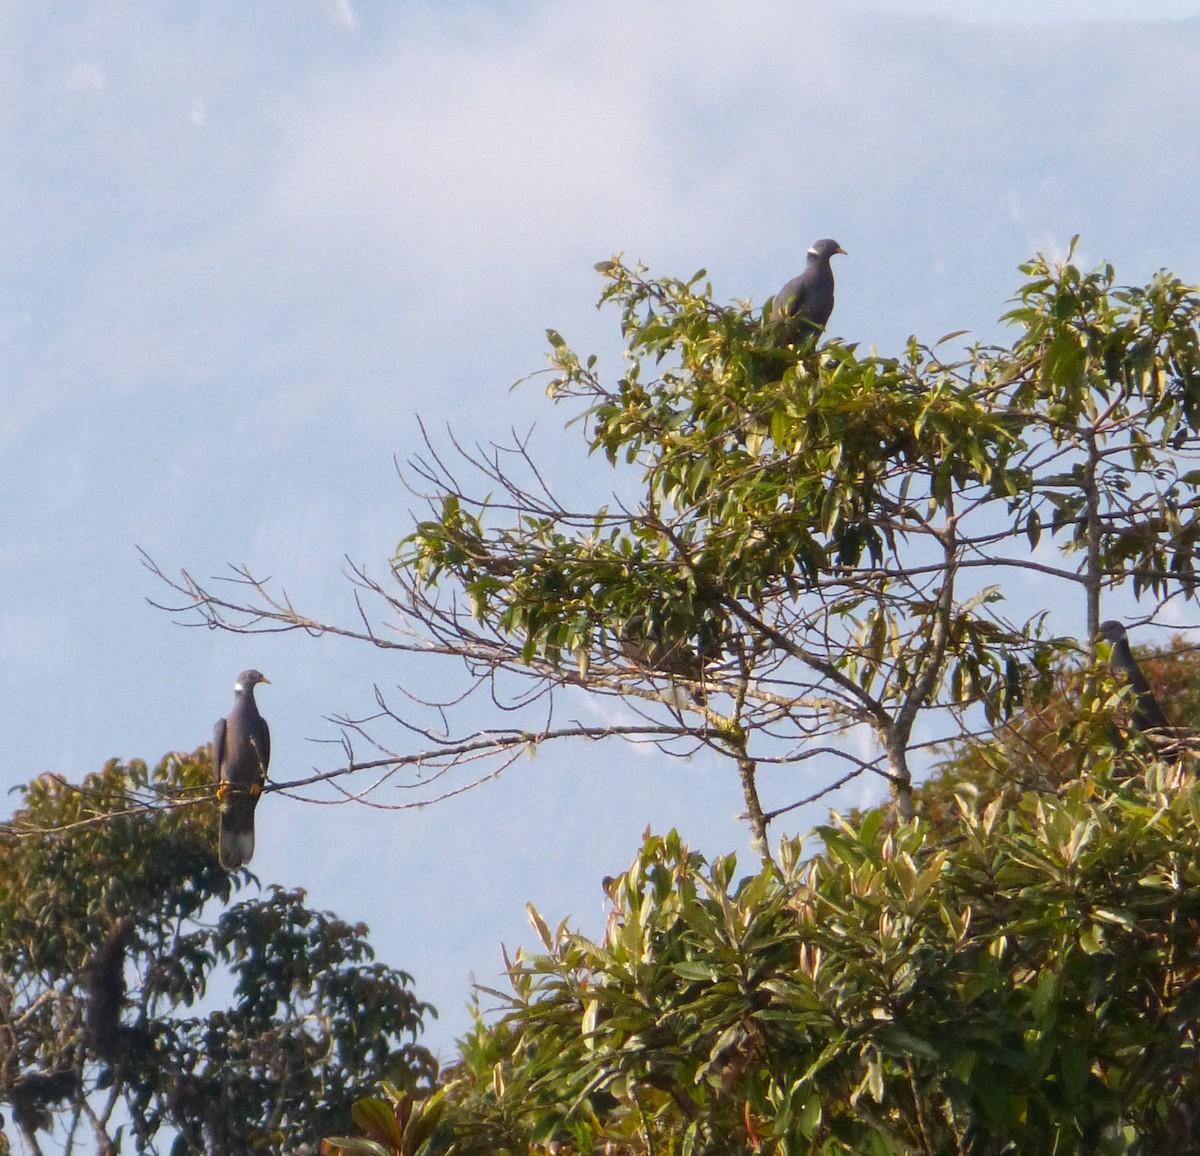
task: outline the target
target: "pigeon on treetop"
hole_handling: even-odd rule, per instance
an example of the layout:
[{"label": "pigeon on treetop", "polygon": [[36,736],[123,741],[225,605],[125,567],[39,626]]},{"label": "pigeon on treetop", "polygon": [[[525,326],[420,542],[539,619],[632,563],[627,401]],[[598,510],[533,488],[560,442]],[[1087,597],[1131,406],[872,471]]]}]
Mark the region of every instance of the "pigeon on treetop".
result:
[{"label": "pigeon on treetop", "polygon": [[254,822],[255,809],[265,781],[270,759],[270,735],[268,725],[259,712],[254,695],[254,686],[270,681],[258,670],[242,671],[235,684],[235,703],[227,718],[218,721],[214,731],[212,757],[217,797],[221,802],[219,857],[222,867],[232,871],[248,862],[253,856],[255,843]]},{"label": "pigeon on treetop", "polygon": [[1134,691],[1135,700],[1130,712],[1130,721],[1137,730],[1145,734],[1156,732],[1165,738],[1172,728],[1131,649],[1126,629],[1123,624],[1115,620],[1108,620],[1100,624],[1098,637],[1111,645],[1109,664],[1113,672]]},{"label": "pigeon on treetop", "polygon": [[832,238],[815,241],[808,251],[806,267],[803,273],[787,282],[774,297],[770,318],[780,344],[801,345],[815,343],[825,328],[834,306],[834,277],[830,263],[832,256],[846,253]]}]

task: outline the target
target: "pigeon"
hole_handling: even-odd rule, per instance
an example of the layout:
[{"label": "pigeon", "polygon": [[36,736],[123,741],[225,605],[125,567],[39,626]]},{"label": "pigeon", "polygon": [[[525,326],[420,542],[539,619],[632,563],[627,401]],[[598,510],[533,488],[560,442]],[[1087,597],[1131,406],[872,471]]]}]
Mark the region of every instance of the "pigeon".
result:
[{"label": "pigeon", "polygon": [[212,757],[217,797],[221,802],[219,857],[222,867],[229,871],[239,868],[252,859],[255,844],[254,815],[270,761],[270,735],[268,725],[259,712],[254,696],[254,686],[270,681],[259,671],[251,669],[242,672],[235,683],[235,703],[227,718],[217,722],[214,732]]},{"label": "pigeon", "polygon": [[704,675],[705,663],[693,647],[685,641],[680,640],[668,643],[662,640],[662,630],[648,632],[640,617],[630,621],[620,632],[618,640],[619,648],[624,656],[636,665],[649,671],[675,676],[694,681],[700,681]]},{"label": "pigeon", "polygon": [[[639,614],[630,619],[620,630],[617,639],[620,652],[637,667],[652,674],[661,674],[695,683],[704,683],[707,663],[719,655],[719,647],[711,648],[718,653],[703,655],[684,638],[667,639],[662,621],[648,622],[645,616]],[[703,687],[695,687],[689,692],[693,701],[701,705],[706,699]]]},{"label": "pigeon", "polygon": [[774,298],[770,320],[780,344],[805,345],[815,343],[825,328],[834,306],[834,277],[830,262],[833,255],[846,253],[837,242],[831,239],[823,239],[815,242],[808,250],[806,267],[803,273],[787,282]]},{"label": "pigeon", "polygon": [[1108,620],[1100,624],[1098,638],[1111,644],[1110,667],[1117,676],[1133,690],[1135,698],[1130,714],[1130,721],[1138,731],[1151,737],[1156,734],[1164,738],[1171,729],[1170,724],[1130,648],[1126,629],[1123,624],[1115,620]]}]

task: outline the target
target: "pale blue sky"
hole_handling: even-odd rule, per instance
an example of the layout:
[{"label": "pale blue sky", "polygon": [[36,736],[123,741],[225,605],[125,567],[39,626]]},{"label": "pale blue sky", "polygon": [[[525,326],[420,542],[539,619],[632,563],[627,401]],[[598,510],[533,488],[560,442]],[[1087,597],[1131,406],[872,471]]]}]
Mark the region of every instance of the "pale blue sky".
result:
[{"label": "pale blue sky", "polygon": [[[183,631],[144,601],[163,594],[139,566],[135,547],[206,576],[234,561],[275,577],[316,614],[345,612],[344,554],[381,569],[410,522],[391,462],[418,449],[416,415],[473,439],[530,426],[562,485],[579,485],[576,442],[534,384],[510,394],[510,382],[544,365],[544,328],[553,325],[581,349],[614,350],[615,317],[596,313],[596,262],[619,250],[667,275],[708,267],[719,297],[763,300],[799,269],[812,239],[834,235],[845,247],[831,332],[891,352],[913,331],[928,341],[962,327],[989,338],[1029,255],[1062,252],[1076,232],[1084,262],[1113,261],[1123,281],[1143,280],[1161,266],[1200,281],[1200,4],[881,1],[868,7],[813,3],[375,4],[333,0],[282,4],[17,4],[0,13],[0,494],[0,686],[6,706],[6,787],[50,769],[77,779],[113,756],[151,758],[206,742],[242,667],[259,666],[273,681],[258,696],[274,732],[276,778],[334,764],[323,715],[369,709],[372,684],[422,680],[416,665],[329,642]],[[600,877],[628,864],[643,828],[674,826],[710,854],[745,848],[734,776],[701,760],[681,766],[615,747],[539,756],[467,798],[426,811],[394,814],[265,800],[255,867],[264,882],[308,887],[312,903],[370,923],[383,959],[416,973],[418,993],[443,1011],[429,1038],[445,1057],[464,1026],[469,973],[494,984],[500,943],[528,940],[523,903],[600,928]]]}]

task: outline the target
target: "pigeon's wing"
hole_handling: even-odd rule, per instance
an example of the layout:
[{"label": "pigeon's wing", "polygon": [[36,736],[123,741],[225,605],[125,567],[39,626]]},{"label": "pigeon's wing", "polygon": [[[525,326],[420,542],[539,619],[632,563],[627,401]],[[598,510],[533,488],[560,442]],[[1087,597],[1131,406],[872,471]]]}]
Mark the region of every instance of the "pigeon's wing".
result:
[{"label": "pigeon's wing", "polygon": [[226,746],[226,721],[223,717],[215,724],[212,745],[212,764],[214,780],[218,783],[222,782],[222,775]]},{"label": "pigeon's wing", "polygon": [[1168,730],[1170,725],[1154,692],[1127,644],[1123,647],[1127,653],[1128,666],[1126,676],[1129,685],[1136,695],[1134,709],[1131,715],[1131,720],[1140,731],[1159,730]]},{"label": "pigeon's wing", "polygon": [[801,274],[787,282],[776,295],[772,313],[773,318],[778,321],[795,316],[803,311],[809,294],[809,286]]},{"label": "pigeon's wing", "polygon": [[1135,728],[1142,732],[1170,730],[1170,724],[1151,686],[1133,653],[1124,626],[1117,622],[1109,621],[1101,624],[1099,637],[1111,643],[1110,666],[1120,679],[1126,683],[1134,693],[1135,701],[1130,717]]},{"label": "pigeon's wing", "polygon": [[256,741],[261,757],[261,778],[265,781],[270,761],[271,749],[270,731],[267,722],[260,717],[258,721],[258,732],[256,736]]}]

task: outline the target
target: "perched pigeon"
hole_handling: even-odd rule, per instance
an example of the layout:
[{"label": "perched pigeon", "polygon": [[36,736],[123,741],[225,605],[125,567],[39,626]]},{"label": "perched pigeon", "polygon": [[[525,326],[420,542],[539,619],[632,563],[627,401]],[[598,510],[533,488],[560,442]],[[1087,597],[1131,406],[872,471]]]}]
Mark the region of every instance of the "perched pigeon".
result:
[{"label": "perched pigeon", "polygon": [[1130,720],[1135,728],[1144,734],[1156,732],[1162,737],[1167,737],[1171,727],[1156,697],[1130,648],[1126,629],[1121,622],[1109,620],[1100,624],[1099,638],[1111,644],[1110,669],[1135,692],[1135,701],[1130,714]]},{"label": "perched pigeon", "polygon": [[647,633],[641,618],[631,620],[621,631],[618,640],[619,647],[623,655],[636,665],[647,670],[697,681],[703,679],[705,663],[693,647],[687,641],[679,640],[668,643],[661,639],[662,630]]},{"label": "perched pigeon", "polygon": [[234,870],[248,862],[254,854],[254,814],[270,760],[270,735],[267,723],[260,714],[254,696],[254,688],[258,683],[270,683],[258,670],[242,671],[235,684],[235,703],[227,718],[217,722],[214,732],[212,758],[217,787],[217,796],[221,803],[219,854],[221,865],[227,870]]},{"label": "perched pigeon", "polygon": [[[688,640],[681,638],[666,639],[662,621],[648,623],[643,615],[636,615],[623,626],[618,635],[618,645],[621,652],[629,661],[646,672],[662,674],[696,683],[704,683],[707,663],[719,656],[719,647],[712,646],[713,653],[701,654]],[[706,697],[702,687],[689,691],[694,702],[703,703]]]},{"label": "perched pigeon", "polygon": [[832,256],[846,253],[833,239],[823,239],[815,242],[808,251],[806,267],[803,273],[787,282],[774,298],[770,320],[780,344],[804,345],[814,343],[823,331],[834,306],[834,278],[830,263]]}]

